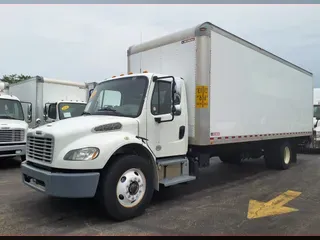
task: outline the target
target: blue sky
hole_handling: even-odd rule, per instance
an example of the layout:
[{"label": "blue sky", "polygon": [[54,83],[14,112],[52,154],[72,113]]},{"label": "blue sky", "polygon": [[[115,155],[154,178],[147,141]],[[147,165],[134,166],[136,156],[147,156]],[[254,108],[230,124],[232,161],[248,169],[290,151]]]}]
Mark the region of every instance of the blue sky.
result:
[{"label": "blue sky", "polygon": [[320,88],[320,5],[29,5],[28,5],[1,5],[0,10],[0,50],[1,54],[0,63],[0,75],[18,73],[83,82],[100,81],[108,77],[126,72],[126,51],[129,46],[140,42],[141,32],[143,41],[149,40],[169,33],[196,25],[202,22],[209,21],[261,47],[314,73],[315,84]]}]

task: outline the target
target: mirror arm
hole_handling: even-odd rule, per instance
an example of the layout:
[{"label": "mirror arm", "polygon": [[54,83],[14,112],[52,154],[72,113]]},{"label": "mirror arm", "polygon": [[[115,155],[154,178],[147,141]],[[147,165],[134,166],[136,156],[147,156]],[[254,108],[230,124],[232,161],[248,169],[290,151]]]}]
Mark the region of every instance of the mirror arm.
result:
[{"label": "mirror arm", "polygon": [[[175,85],[176,85],[175,78],[172,76],[166,76],[160,77],[154,76],[153,78],[153,82],[155,82],[162,79],[166,79],[170,78],[172,79],[172,83],[171,94],[172,100],[171,104],[172,104],[171,112],[172,118],[170,120],[166,120],[162,121],[161,118],[162,117],[156,117],[155,120],[158,123],[166,122],[170,122],[174,120],[174,116],[175,110],[174,101]],[[159,100],[160,102],[160,90],[158,87],[158,105],[160,105]]]}]

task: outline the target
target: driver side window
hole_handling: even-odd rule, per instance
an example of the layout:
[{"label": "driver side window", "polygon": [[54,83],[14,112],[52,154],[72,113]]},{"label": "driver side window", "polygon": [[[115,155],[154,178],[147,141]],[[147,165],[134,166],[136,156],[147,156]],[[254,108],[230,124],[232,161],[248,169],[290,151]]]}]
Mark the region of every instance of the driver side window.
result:
[{"label": "driver side window", "polygon": [[151,101],[151,113],[154,115],[158,115],[167,114],[172,112],[172,105],[171,101],[172,101],[171,83],[169,82],[161,81],[157,81],[155,84]]}]

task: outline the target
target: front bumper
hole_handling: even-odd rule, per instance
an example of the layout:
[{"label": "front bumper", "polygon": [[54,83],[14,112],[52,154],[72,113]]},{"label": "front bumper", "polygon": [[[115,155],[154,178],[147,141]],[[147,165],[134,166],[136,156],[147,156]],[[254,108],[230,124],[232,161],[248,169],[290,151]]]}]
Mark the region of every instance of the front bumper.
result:
[{"label": "front bumper", "polygon": [[89,198],[94,197],[96,192],[99,180],[100,174],[99,172],[77,173],[62,173],[52,172],[35,167],[30,165],[26,162],[21,163],[22,179],[23,183],[32,188],[39,191],[51,196],[67,198]]},{"label": "front bumper", "polygon": [[18,145],[0,145],[0,157],[10,157],[21,156],[26,154],[26,144],[20,144]]}]

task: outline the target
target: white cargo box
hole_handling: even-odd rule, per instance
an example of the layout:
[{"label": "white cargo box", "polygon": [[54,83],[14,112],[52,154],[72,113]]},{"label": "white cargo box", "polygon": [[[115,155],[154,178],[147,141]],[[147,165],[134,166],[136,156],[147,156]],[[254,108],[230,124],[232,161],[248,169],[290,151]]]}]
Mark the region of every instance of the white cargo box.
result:
[{"label": "white cargo box", "polygon": [[44,123],[44,108],[46,103],[62,101],[72,101],[81,103],[86,104],[86,102],[89,97],[89,85],[86,83],[75,82],[55,79],[45,78],[39,76],[23,81],[10,85],[10,93],[18,97],[21,101],[30,102],[32,105],[32,121],[29,127],[35,127],[36,123],[36,119],[40,119]]},{"label": "white cargo box", "polygon": [[145,70],[156,73],[182,77],[186,82],[189,119],[189,143],[195,145],[218,144],[302,136],[312,135],[313,117],[313,78],[311,73],[244,40],[210,23],[206,22],[195,27],[168,35],[151,41],[132,46],[128,50],[128,72],[138,73]]}]

